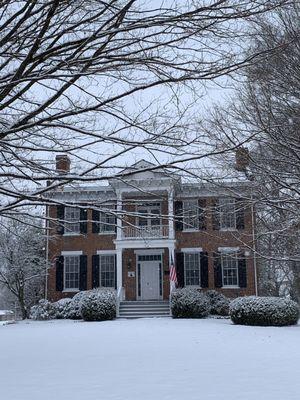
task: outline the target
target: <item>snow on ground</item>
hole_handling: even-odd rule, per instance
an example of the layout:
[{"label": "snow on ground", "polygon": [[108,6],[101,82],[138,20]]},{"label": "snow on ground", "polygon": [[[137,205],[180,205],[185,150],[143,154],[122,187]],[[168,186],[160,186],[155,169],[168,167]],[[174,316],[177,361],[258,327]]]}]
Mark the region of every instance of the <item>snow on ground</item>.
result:
[{"label": "snow on ground", "polygon": [[298,400],[300,395],[300,326],[281,328],[269,328],[234,326],[229,320],[221,319],[189,320],[174,320],[167,318],[158,319],[120,320],[94,323],[66,321],[23,322],[13,325],[0,326],[0,392],[1,400],[179,400],[280,400]]}]

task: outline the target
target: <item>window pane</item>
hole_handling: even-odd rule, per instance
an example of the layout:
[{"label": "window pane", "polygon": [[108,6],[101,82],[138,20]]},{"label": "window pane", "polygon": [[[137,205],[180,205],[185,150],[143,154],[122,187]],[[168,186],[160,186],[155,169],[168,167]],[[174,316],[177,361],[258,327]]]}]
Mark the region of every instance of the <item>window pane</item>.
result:
[{"label": "window pane", "polygon": [[222,260],[223,282],[223,286],[238,286],[238,269],[237,254],[235,253],[232,253],[228,254],[222,254],[221,258]]},{"label": "window pane", "polygon": [[194,229],[198,230],[199,228],[199,218],[198,201],[196,200],[189,200],[183,202],[184,216],[184,229]]},{"label": "window pane", "polygon": [[200,286],[200,254],[198,253],[184,253],[185,278],[185,285],[188,286]]},{"label": "window pane", "polygon": [[64,258],[65,284],[65,289],[79,289],[79,256],[65,256]]},{"label": "window pane", "polygon": [[139,214],[138,219],[138,226],[147,227],[156,226],[160,226],[161,224],[161,207],[160,203],[146,203],[142,205],[137,207],[137,213]]},{"label": "window pane", "polygon": [[113,255],[101,255],[100,258],[100,286],[105,287],[115,287],[115,256]]},{"label": "window pane", "polygon": [[231,198],[222,198],[220,199],[219,200],[220,208],[219,213],[220,211],[220,227],[223,228],[236,228],[235,206],[235,199]]},{"label": "window pane", "polygon": [[79,208],[71,207],[65,207],[65,233],[79,233],[80,231],[80,210]]},{"label": "window pane", "polygon": [[100,223],[99,228],[99,232],[105,233],[106,232],[115,232],[115,228],[116,222],[115,215],[109,212],[100,212],[99,221]]}]

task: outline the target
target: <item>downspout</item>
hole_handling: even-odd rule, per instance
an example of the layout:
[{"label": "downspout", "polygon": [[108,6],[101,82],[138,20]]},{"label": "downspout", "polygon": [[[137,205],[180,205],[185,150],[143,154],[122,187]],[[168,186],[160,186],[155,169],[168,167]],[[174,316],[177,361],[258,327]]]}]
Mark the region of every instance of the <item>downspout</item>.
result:
[{"label": "downspout", "polygon": [[256,245],[255,226],[254,209],[253,200],[253,196],[251,196],[252,202],[251,209],[252,223],[252,227],[253,245],[253,259],[254,271],[255,289],[255,295],[258,296],[258,291],[257,272],[257,266],[256,249]]}]

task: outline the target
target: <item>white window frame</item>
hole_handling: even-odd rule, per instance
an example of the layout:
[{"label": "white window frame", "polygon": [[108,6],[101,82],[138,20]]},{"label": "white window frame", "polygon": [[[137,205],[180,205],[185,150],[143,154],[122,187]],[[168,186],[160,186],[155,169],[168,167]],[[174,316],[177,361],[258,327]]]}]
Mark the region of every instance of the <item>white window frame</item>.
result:
[{"label": "white window frame", "polygon": [[[81,251],[75,252],[66,252],[68,251],[60,253],[64,256],[64,269],[63,267],[64,273],[63,282],[64,292],[77,292],[81,289],[79,289],[80,281],[80,256],[82,253]],[[78,261],[78,287],[73,287],[67,288],[66,285],[66,272],[67,258],[71,258],[69,257],[76,257]]]},{"label": "white window frame", "polygon": [[[200,252],[198,251],[188,251],[190,252],[185,251],[184,254],[184,279],[185,287],[197,287],[197,288],[201,287],[201,259]],[[186,275],[187,267],[186,269],[187,261],[187,256],[198,255],[199,267],[199,284],[191,285],[187,284],[187,273]]]},{"label": "white window frame", "polygon": [[[115,222],[114,220],[113,224],[109,223],[107,223],[105,219],[109,216],[110,217],[114,219],[115,219],[115,215],[114,214],[110,212],[110,210],[115,211],[115,207],[113,206],[109,207],[107,207],[106,210],[102,211],[100,211],[99,216],[99,222],[98,220],[99,226],[99,234],[102,235],[111,235],[116,233],[116,226]],[[112,229],[110,230],[103,230],[104,226],[108,226]]]},{"label": "white window frame", "polygon": [[[220,197],[219,200],[219,211],[218,209],[219,214],[219,218],[220,230],[225,231],[230,231],[237,230],[236,206],[235,202],[236,204],[235,198],[231,197]],[[233,210],[231,211],[230,212],[233,223],[232,226],[228,226],[227,222],[224,225],[224,220],[227,221],[229,213],[228,214],[228,209],[229,205],[233,205]],[[222,208],[225,208],[225,211],[222,211]]]},{"label": "white window frame", "polygon": [[[185,199],[187,200],[183,200],[183,230],[184,232],[188,232],[199,231],[199,208],[198,199]],[[190,222],[187,222],[193,217],[188,213],[191,211],[190,204],[193,204],[193,207],[195,207],[195,218],[194,216],[195,224],[197,226],[191,226]]]},{"label": "white window frame", "polygon": [[[136,220],[136,225],[138,228],[142,228],[146,227],[146,229],[149,228],[149,230],[154,227],[161,227],[162,225],[161,210],[161,202],[157,201],[152,201],[154,202],[148,202],[143,204],[143,203],[136,205],[136,211],[137,215]],[[154,213],[153,215],[152,210],[156,207],[158,211],[157,218],[154,218]],[[146,219],[146,225],[139,225],[140,218]],[[155,225],[152,225],[152,221],[155,219],[159,219],[159,224]],[[141,210],[145,210],[146,211],[145,216],[141,216],[143,215],[141,211]]]},{"label": "white window frame", "polygon": [[[233,288],[235,289],[240,287],[239,284],[239,279],[238,260],[238,252],[237,248],[232,248],[230,252],[230,249],[228,248],[227,247],[225,251],[221,251],[221,258],[222,278],[222,288],[228,289]],[[230,259],[235,261],[236,276],[236,280],[237,282],[235,285],[231,284],[230,285],[226,284],[224,284],[224,261],[223,263],[224,258],[222,257],[230,257]],[[233,269],[232,267],[230,268],[226,268],[229,269]]]},{"label": "white window frame", "polygon": [[[67,236],[72,236],[79,235],[80,233],[80,209],[76,207],[68,206],[66,206],[64,210],[64,235]],[[74,213],[76,210],[76,214],[78,214],[77,218],[72,218],[67,214],[72,210]],[[78,228],[73,230],[73,227]],[[70,230],[70,227],[72,227],[72,230]]]},{"label": "white window frame", "polygon": [[[99,287],[102,288],[108,288],[115,289],[116,271],[116,259],[115,254],[117,253],[110,251],[98,251],[97,253],[99,257]],[[113,286],[104,286],[102,285],[101,272],[101,258],[104,257],[113,257],[113,263],[114,273]]]}]

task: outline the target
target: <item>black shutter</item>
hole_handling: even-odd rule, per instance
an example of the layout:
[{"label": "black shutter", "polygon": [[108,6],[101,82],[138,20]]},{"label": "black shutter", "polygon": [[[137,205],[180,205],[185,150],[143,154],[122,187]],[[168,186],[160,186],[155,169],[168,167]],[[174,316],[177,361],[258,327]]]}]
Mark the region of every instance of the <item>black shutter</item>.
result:
[{"label": "black shutter", "polygon": [[242,230],[245,229],[245,225],[244,210],[245,205],[244,204],[242,200],[243,199],[235,199],[235,204],[236,222],[236,227],[238,230]]},{"label": "black shutter", "polygon": [[64,222],[65,206],[63,205],[58,205],[57,208],[57,218],[58,222],[57,229],[57,233],[63,235],[64,233]]},{"label": "black shutter", "polygon": [[240,257],[238,260],[238,270],[239,284],[240,288],[246,288],[247,286],[247,273],[246,260],[244,257]]},{"label": "black shutter", "polygon": [[220,228],[220,216],[219,207],[219,203],[218,199],[213,199],[212,202],[212,220],[213,230],[219,230]]},{"label": "black shutter", "polygon": [[86,234],[87,232],[87,209],[80,208],[80,233],[82,234]]},{"label": "black shutter", "polygon": [[94,288],[98,288],[100,285],[99,265],[99,255],[93,255],[92,258],[92,287]]},{"label": "black shutter", "polygon": [[63,291],[64,287],[63,279],[64,273],[64,257],[62,256],[58,256],[56,262],[56,291]]},{"label": "black shutter", "polygon": [[221,288],[223,284],[222,283],[222,269],[221,258],[221,254],[219,253],[214,253],[214,283],[216,288]]},{"label": "black shutter", "polygon": [[79,290],[86,290],[87,288],[87,256],[85,255],[80,255],[80,264],[79,283]]},{"label": "black shutter", "polygon": [[114,263],[115,267],[115,288],[117,291],[117,255],[114,255],[114,259],[115,265]]},{"label": "black shutter", "polygon": [[92,233],[99,233],[99,226],[100,212],[98,210],[94,210],[93,208],[92,213]]},{"label": "black shutter", "polygon": [[198,200],[199,216],[199,230],[206,230],[206,199],[200,199]]},{"label": "black shutter", "polygon": [[176,253],[176,270],[178,285],[178,287],[183,288],[185,284],[184,281],[184,253],[180,252]]},{"label": "black shutter", "polygon": [[116,215],[115,220],[114,225],[115,223],[114,228],[115,233],[117,233],[117,223],[118,219]]},{"label": "black shutter", "polygon": [[204,288],[208,288],[208,256],[207,252],[201,252],[200,255],[200,259],[201,277],[201,287]]},{"label": "black shutter", "polygon": [[181,201],[175,201],[175,230],[178,231],[182,231],[183,229],[183,202]]}]

